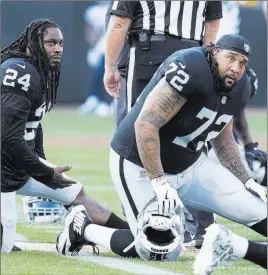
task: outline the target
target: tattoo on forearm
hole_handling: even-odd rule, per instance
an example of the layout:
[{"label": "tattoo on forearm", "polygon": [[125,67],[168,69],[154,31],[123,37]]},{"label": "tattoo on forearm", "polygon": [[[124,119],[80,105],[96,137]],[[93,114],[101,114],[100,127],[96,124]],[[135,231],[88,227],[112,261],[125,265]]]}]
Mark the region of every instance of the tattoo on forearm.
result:
[{"label": "tattoo on forearm", "polygon": [[149,177],[151,179],[158,177],[164,174],[160,159],[160,143],[158,131],[155,127],[151,127],[149,126],[150,129],[146,129],[148,126],[148,124],[143,124],[141,125],[140,126],[140,130],[138,134],[136,134],[137,144],[140,156]]},{"label": "tattoo on forearm", "polygon": [[244,183],[248,180],[250,176],[249,175],[244,165],[240,156],[240,154],[236,144],[232,141],[230,141],[220,148],[218,152],[218,157],[222,165],[232,172],[236,177]]},{"label": "tattoo on forearm", "polygon": [[159,95],[155,100],[151,110],[145,111],[142,113],[141,118],[144,122],[149,122],[149,123],[154,125],[155,127],[159,129],[160,128],[164,125],[173,117],[174,113],[174,109],[178,106],[182,106],[186,102],[186,98],[180,95],[175,91],[171,90],[174,91],[168,95],[164,94]]},{"label": "tattoo on forearm", "polygon": [[151,109],[142,112],[139,119],[139,124],[136,129],[136,139],[140,157],[150,179],[152,179],[163,175],[164,173],[161,161],[160,154],[160,148],[159,129],[169,121],[177,112],[186,101],[186,99],[178,94],[177,92],[172,90],[172,92],[160,94],[155,98],[153,103]]}]

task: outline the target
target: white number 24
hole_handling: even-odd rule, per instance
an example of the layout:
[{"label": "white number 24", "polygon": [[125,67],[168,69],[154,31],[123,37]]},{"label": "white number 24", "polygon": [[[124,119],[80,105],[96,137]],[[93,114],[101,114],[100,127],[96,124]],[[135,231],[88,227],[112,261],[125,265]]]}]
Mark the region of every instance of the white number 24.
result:
[{"label": "white number 24", "polygon": [[[18,72],[15,70],[10,68],[6,70],[6,76],[5,76],[3,81],[3,85],[14,87],[15,87],[15,82],[18,75]],[[22,85],[21,89],[25,91],[29,91],[28,90],[30,86],[30,74],[25,74],[25,75],[17,79],[17,82],[21,85]]]}]

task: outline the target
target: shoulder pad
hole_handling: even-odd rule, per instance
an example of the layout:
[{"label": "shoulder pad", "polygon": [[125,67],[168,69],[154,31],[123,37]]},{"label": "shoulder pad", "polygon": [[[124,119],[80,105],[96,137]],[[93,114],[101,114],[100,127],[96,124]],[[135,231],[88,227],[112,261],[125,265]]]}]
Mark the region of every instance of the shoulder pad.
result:
[{"label": "shoulder pad", "polygon": [[16,91],[17,93],[22,92],[28,92],[31,90],[33,90],[40,85],[40,76],[36,69],[30,62],[26,61],[22,58],[10,58],[1,64],[1,83],[2,87],[12,90]]},{"label": "shoulder pad", "polygon": [[166,77],[166,81],[174,88],[185,96],[193,96],[200,93],[205,93],[207,89],[201,89],[204,85],[204,83],[212,82],[211,72],[208,64],[203,53],[200,48],[193,48],[189,49],[178,51],[172,55],[166,60],[169,65],[166,69],[165,75]]}]

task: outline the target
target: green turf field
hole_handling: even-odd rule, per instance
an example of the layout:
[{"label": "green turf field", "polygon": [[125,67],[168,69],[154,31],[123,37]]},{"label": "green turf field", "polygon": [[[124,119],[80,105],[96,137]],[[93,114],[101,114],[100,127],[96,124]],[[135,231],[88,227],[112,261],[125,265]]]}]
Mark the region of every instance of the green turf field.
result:
[{"label": "green turf field", "polygon": [[[113,188],[111,180],[109,176],[108,164],[109,142],[111,139],[113,131],[113,123],[111,118],[101,118],[93,116],[81,116],[77,114],[75,110],[71,110],[56,109],[44,117],[43,128],[45,139],[45,150],[47,159],[51,162],[57,164],[73,164],[73,169],[67,174],[82,182],[85,187],[87,194],[99,201],[117,214],[121,216],[121,209],[119,200]],[[134,270],[124,271],[119,271],[114,269],[101,266],[95,263],[60,257],[51,252],[24,251],[1,256],[1,275],[35,274],[54,275],[69,274],[136,274]],[[55,243],[56,234],[62,229],[62,225],[48,225],[42,226],[26,222],[22,210],[22,196],[17,196],[19,220],[17,226],[17,232],[22,235],[26,236],[30,241],[50,243]],[[192,274],[191,266],[194,260],[193,253],[180,258],[175,263],[169,263],[143,262],[140,260],[130,260],[129,263],[141,263],[150,266],[156,267],[167,272],[176,272],[176,274]],[[266,112],[249,112],[249,120],[254,140],[259,140],[262,148],[266,149],[267,122]],[[258,275],[267,273],[264,270],[243,260],[239,260],[232,267],[220,269],[212,274]],[[265,240],[260,236],[252,232],[246,228],[218,217],[217,221],[226,225],[234,231],[241,235],[251,239],[260,240]],[[119,258],[111,253],[101,253],[101,256]]]}]

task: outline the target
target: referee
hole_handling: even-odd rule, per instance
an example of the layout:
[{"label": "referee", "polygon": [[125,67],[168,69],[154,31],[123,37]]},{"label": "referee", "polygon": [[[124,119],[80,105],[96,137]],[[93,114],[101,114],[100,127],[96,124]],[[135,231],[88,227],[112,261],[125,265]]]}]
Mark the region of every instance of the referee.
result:
[{"label": "referee", "polygon": [[[110,19],[108,24],[105,57],[105,64],[104,85],[107,92],[112,96],[118,100],[114,114],[117,126],[130,110],[145,87],[149,82],[158,68],[165,59],[173,53],[178,50],[215,43],[219,26],[220,19],[222,18],[222,5],[221,1],[111,1],[110,6]],[[202,211],[191,210],[191,214],[198,220],[199,225],[196,230],[196,239],[192,243],[198,245],[202,243],[202,235],[205,234],[205,228],[214,222],[213,215]],[[128,58],[126,58],[126,40],[129,45],[129,49]]]},{"label": "referee", "polygon": [[105,58],[105,67],[104,84],[107,92],[113,97],[118,98],[121,91],[121,80],[117,65],[118,60],[121,50],[124,46],[128,33],[128,42],[131,47],[127,63],[126,82],[127,80],[126,99],[126,107],[125,114],[129,111],[134,104],[137,98],[148,83],[162,62],[170,55],[178,50],[193,47],[197,47],[215,42],[220,20],[222,17],[222,5],[221,1],[113,1],[110,21],[108,25]]}]

